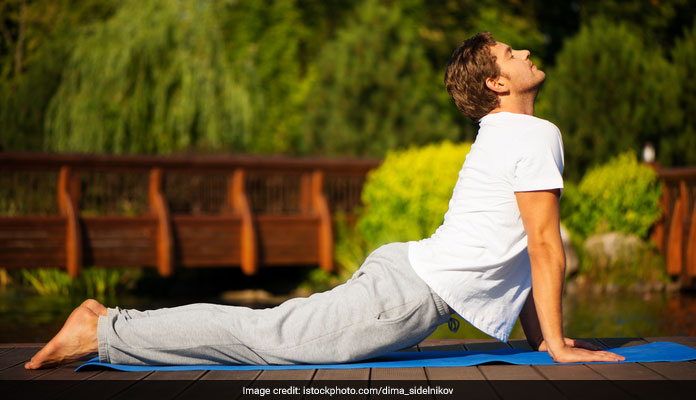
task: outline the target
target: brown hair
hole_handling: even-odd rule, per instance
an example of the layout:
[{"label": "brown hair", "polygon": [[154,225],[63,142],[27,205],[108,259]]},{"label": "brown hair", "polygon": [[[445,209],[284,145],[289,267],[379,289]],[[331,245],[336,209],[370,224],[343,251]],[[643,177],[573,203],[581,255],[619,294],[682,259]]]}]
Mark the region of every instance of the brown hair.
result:
[{"label": "brown hair", "polygon": [[487,87],[485,82],[487,78],[499,78],[500,70],[496,62],[496,57],[491,54],[490,47],[497,43],[489,32],[482,32],[466,40],[462,44],[453,54],[447,66],[444,78],[446,88],[461,113],[470,118],[477,121],[499,105],[498,95]]}]

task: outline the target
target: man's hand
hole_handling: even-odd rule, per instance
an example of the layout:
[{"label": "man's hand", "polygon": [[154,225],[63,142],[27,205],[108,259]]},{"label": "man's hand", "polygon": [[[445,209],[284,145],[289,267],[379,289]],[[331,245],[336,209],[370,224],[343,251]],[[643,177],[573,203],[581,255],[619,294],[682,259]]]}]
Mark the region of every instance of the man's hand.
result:
[{"label": "man's hand", "polygon": [[[577,340],[568,338],[564,338],[565,346],[552,353],[549,350],[549,353],[554,361],[561,363],[576,362],[587,362],[596,361],[609,362],[624,361],[625,357],[607,351],[603,351],[601,347],[592,344],[581,340]],[[548,351],[547,347],[545,341],[542,341],[538,349],[540,351]]]}]

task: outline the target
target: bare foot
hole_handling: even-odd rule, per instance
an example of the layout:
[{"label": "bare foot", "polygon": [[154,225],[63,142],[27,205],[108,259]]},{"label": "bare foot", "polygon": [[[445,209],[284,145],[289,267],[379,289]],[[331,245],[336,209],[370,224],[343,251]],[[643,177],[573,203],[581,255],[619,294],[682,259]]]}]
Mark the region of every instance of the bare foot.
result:
[{"label": "bare foot", "polygon": [[106,316],[107,314],[107,308],[98,301],[94,299],[89,299],[84,301],[84,302],[80,305],[88,308],[92,311],[99,316]]},{"label": "bare foot", "polygon": [[98,347],[97,336],[97,331],[98,315],[90,309],[84,306],[78,306],[70,315],[62,328],[55,337],[38,352],[32,358],[29,362],[25,364],[25,369],[36,369],[53,366],[73,361],[90,353],[97,351]]}]

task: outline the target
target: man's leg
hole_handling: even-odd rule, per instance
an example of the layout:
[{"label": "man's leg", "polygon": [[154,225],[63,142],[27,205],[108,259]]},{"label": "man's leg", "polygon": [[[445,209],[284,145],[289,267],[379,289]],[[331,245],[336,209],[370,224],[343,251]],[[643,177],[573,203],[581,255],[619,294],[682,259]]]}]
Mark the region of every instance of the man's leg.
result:
[{"label": "man's leg", "polygon": [[408,263],[407,244],[390,244],[375,251],[349,281],[327,292],[290,300],[277,307],[262,310],[210,304],[195,304],[167,309],[142,312],[131,310],[109,309],[106,317],[100,318],[98,331],[100,360],[104,362],[128,364],[270,364],[327,363],[350,361],[367,358],[416,344],[449,318],[449,307],[417,276]]},{"label": "man's leg", "polygon": [[418,343],[440,324],[447,321],[450,311],[446,304],[417,276],[408,263],[406,244],[392,244],[379,249],[372,254],[348,282],[327,292],[315,294],[307,298],[292,299],[275,308],[260,310],[229,306],[200,304],[143,312],[133,310],[109,309],[106,315],[99,318],[97,333],[99,354],[101,361],[128,364],[215,364],[228,363],[263,364],[325,363],[364,359]]}]

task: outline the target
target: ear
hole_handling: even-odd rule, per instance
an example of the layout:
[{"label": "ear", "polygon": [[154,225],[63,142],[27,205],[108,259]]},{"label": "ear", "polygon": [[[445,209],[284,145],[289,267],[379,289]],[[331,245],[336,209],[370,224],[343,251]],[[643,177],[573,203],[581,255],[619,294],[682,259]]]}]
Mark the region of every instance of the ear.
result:
[{"label": "ear", "polygon": [[508,90],[504,82],[502,82],[499,77],[495,79],[488,77],[485,82],[487,87],[491,90],[497,93],[503,93],[508,91]]}]

